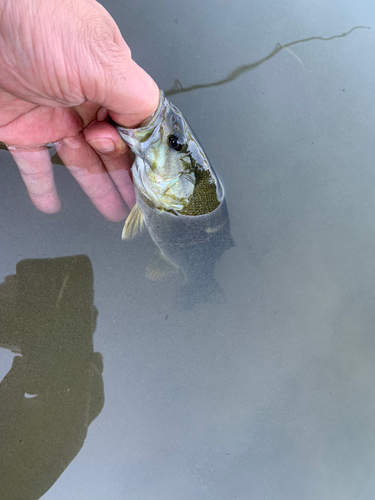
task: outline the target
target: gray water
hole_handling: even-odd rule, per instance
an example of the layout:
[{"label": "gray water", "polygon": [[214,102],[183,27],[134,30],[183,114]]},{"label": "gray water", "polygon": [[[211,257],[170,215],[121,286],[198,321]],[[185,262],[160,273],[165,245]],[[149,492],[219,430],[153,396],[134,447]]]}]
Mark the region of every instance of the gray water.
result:
[{"label": "gray water", "polygon": [[[309,37],[338,35],[357,25],[373,26],[372,30],[356,30],[347,37],[293,45],[229,84],[174,95],[171,100],[186,116],[225,186],[235,247],[225,253],[217,264],[215,276],[226,296],[225,306],[209,302],[184,312],[176,308],[173,300],[181,283],[178,277],[162,282],[148,282],[143,273],[155,249],[147,234],[127,244],[121,240],[122,223],[109,223],[98,213],[63,166],[55,166],[56,184],[64,207],[54,216],[41,214],[32,206],[15,165],[6,151],[0,151],[0,281],[14,273],[20,260],[87,254],[94,273],[94,303],[98,310],[93,350],[102,354],[105,405],[89,427],[82,449],[43,498],[47,500],[209,500],[290,500],[367,500],[375,497],[375,344],[374,340],[375,298],[375,60],[375,5],[369,1],[298,1],[232,2],[228,0],[103,2],[116,20],[138,63],[166,90],[178,79],[184,87],[220,80],[236,67],[261,60],[277,45]],[[10,370],[13,353],[0,348],[0,379]]]}]

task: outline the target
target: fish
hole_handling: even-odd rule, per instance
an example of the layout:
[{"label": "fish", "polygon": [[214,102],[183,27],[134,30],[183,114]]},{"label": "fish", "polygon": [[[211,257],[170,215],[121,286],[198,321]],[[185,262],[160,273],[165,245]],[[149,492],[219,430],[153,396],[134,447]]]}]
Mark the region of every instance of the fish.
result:
[{"label": "fish", "polygon": [[134,153],[134,162],[132,166],[132,177],[135,190],[136,203],[125,222],[122,238],[129,241],[144,230],[148,231],[158,250],[146,268],[146,277],[152,280],[157,280],[181,271],[185,279],[185,283],[179,292],[179,301],[187,310],[200,301],[223,301],[223,293],[214,277],[215,264],[224,252],[235,245],[230,233],[230,223],[223,185],[215,172],[204,151],[182,113],[165,96],[161,89],[158,108],[152,116],[141,124],[140,128],[130,129],[116,124],[117,131]]}]

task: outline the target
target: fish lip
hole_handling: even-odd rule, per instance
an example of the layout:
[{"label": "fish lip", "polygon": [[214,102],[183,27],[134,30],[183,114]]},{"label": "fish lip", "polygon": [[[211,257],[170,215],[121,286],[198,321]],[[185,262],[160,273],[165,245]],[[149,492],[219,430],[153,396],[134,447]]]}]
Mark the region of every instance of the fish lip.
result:
[{"label": "fish lip", "polygon": [[167,107],[167,104],[164,93],[160,88],[159,93],[159,103],[157,108],[155,112],[148,118],[141,123],[141,126],[134,129],[132,130],[139,130],[143,131],[148,129],[148,128],[152,127],[159,118],[161,114],[163,114],[166,107]]},{"label": "fish lip", "polygon": [[[130,147],[133,151],[135,155],[145,159],[144,151],[148,149],[153,140],[158,133],[166,112],[171,103],[166,99],[163,91],[159,89],[159,102],[158,107],[154,113],[142,123],[140,127],[133,128],[129,128],[116,124],[116,128],[121,137]],[[142,140],[142,135],[148,132],[152,133],[146,138],[148,139]]]},{"label": "fish lip", "polygon": [[165,98],[164,92],[160,88],[159,93],[159,103],[157,108],[155,112],[148,118],[143,121],[139,127],[133,128],[129,128],[119,125],[116,127],[118,131],[135,137],[134,133],[137,131],[146,131],[151,128],[155,126],[155,122],[159,121],[160,117],[164,112],[168,105]]}]

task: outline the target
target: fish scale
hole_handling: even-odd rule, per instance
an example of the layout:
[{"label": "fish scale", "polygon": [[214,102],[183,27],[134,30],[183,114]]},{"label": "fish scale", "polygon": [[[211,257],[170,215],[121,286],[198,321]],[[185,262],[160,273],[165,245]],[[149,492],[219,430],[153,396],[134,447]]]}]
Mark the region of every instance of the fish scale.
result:
[{"label": "fish scale", "polygon": [[193,194],[185,208],[180,211],[180,214],[185,215],[190,215],[195,216],[211,212],[218,207],[220,203],[218,199],[215,184],[211,182],[209,172],[204,171],[197,174],[198,179]]}]

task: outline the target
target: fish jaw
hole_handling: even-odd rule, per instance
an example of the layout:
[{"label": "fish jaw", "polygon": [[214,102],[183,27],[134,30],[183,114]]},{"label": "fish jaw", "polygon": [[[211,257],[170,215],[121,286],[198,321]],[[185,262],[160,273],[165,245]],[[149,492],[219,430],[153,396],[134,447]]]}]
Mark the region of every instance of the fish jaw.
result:
[{"label": "fish jaw", "polygon": [[121,137],[130,147],[135,155],[143,158],[145,153],[150,147],[153,144],[157,141],[160,134],[160,127],[168,101],[166,100],[162,91],[160,91],[159,106],[152,116],[144,121],[141,126],[135,129],[131,129],[118,125],[116,127]]}]

